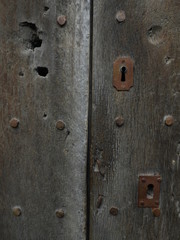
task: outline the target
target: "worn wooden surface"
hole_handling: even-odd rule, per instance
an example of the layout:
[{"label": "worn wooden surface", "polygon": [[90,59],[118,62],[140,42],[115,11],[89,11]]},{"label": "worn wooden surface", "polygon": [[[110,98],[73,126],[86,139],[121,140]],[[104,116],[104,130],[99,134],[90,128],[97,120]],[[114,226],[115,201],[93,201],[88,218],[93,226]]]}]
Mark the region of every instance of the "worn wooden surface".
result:
[{"label": "worn wooden surface", "polygon": [[[67,1],[19,0],[0,0],[0,7],[0,113],[1,117],[0,144],[0,240],[16,240],[77,239],[86,239],[86,170],[87,136],[88,88],[89,62],[89,15],[90,4],[88,0]],[[67,16],[67,24],[61,28],[57,23],[57,17],[62,14]],[[20,120],[18,128],[10,128],[9,121],[14,117]],[[56,123],[59,119],[65,122],[65,130],[57,130]],[[14,206],[19,206],[22,212],[19,217],[14,216],[12,210]],[[63,209],[65,218],[57,218],[55,213],[56,209]],[[41,71],[38,71],[47,77],[39,76],[36,69]],[[37,69],[39,67],[49,68],[46,76],[47,69]]]},{"label": "worn wooden surface", "polygon": [[[180,8],[178,0],[152,1],[131,1],[105,0],[91,1],[93,12],[91,24],[93,31],[90,31],[90,0],[64,1],[55,1],[0,0],[0,99],[1,129],[0,154],[0,240],[25,240],[68,239],[119,240],[123,239],[134,240],[154,239],[163,240],[180,240],[180,202],[179,158],[180,154],[179,113],[180,98],[179,91],[179,40]],[[162,215],[155,219],[150,209],[141,209],[137,207],[138,178],[139,174],[153,174],[158,172],[162,177],[160,205]],[[90,141],[90,219],[88,233],[90,237],[86,234],[86,205],[86,165],[89,62],[89,33],[93,34],[92,52],[92,105],[89,112],[91,120],[89,125]],[[113,74],[113,62],[120,56],[130,56],[134,61],[134,85],[128,92],[116,91],[112,84]],[[67,15],[67,24],[61,28],[55,20],[60,14]],[[125,22],[118,23],[114,16],[120,10],[124,10],[126,15]],[[163,118],[168,115],[172,115],[174,119],[173,126],[166,126]],[[114,122],[117,116],[124,117],[124,125],[118,128]],[[9,121],[16,117],[19,121],[18,128],[11,128]],[[61,119],[65,124],[64,130],[58,130],[55,123]],[[57,218],[55,213],[58,208],[64,210],[64,218]],[[22,213],[18,218],[19,210],[13,207],[19,207]],[[118,214],[114,217],[111,213]]]},{"label": "worn wooden surface", "polygon": [[[178,0],[173,1],[169,0],[137,1],[100,0],[94,1],[93,14],[93,30],[92,95],[92,110],[91,173],[90,184],[91,188],[90,221],[90,240],[119,240],[123,239],[132,240],[151,240],[155,239],[162,240],[180,240],[180,168],[179,164],[180,142],[180,128],[179,123],[180,117],[179,68],[180,64],[179,55],[180,5]],[[151,209],[141,209],[137,208],[138,174],[153,174],[158,172],[162,177],[160,206],[162,215],[156,219],[152,214]],[[112,84],[113,74],[113,62],[120,56],[130,56],[134,61],[134,86],[128,91],[116,91]],[[127,15],[124,22],[118,23],[115,18],[116,12],[123,9]],[[174,124],[168,127],[164,123],[164,116],[171,114],[174,119]],[[123,116],[125,125],[117,127],[114,121],[117,116]],[[119,209],[118,215],[114,216],[108,213],[113,206]]]}]

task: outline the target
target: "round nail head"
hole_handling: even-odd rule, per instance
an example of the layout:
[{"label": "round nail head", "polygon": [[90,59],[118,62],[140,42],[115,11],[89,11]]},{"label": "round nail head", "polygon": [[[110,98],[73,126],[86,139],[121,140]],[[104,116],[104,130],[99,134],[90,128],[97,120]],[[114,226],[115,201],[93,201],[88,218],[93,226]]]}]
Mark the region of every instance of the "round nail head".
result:
[{"label": "round nail head", "polygon": [[19,207],[15,207],[12,209],[14,216],[16,216],[17,217],[21,215],[21,208]]},{"label": "round nail head", "polygon": [[57,21],[60,26],[64,26],[65,25],[67,21],[67,17],[64,15],[62,15],[58,17],[57,20]]},{"label": "round nail head", "polygon": [[10,126],[13,128],[17,128],[19,124],[19,120],[15,118],[12,118],[10,121]]},{"label": "round nail head", "polygon": [[162,178],[158,178],[157,181],[160,183],[162,180]]},{"label": "round nail head", "polygon": [[60,121],[57,121],[56,126],[57,129],[62,130],[65,128],[65,124],[62,120],[58,120]]},{"label": "round nail head", "polygon": [[166,116],[165,117],[165,123],[168,127],[169,126],[173,125],[174,121],[173,117],[170,115]]},{"label": "round nail head", "polygon": [[57,211],[56,209],[56,216],[59,218],[63,218],[64,216],[64,211],[62,209],[58,209]]},{"label": "round nail head", "polygon": [[116,118],[115,121],[116,125],[119,127],[121,127],[124,123],[124,118],[120,116]]},{"label": "round nail head", "polygon": [[153,214],[155,217],[159,217],[160,215],[160,209],[159,208],[156,208],[152,209]]},{"label": "round nail head", "polygon": [[121,10],[117,12],[116,15],[116,19],[119,23],[125,21],[126,18],[125,11]]},{"label": "round nail head", "polygon": [[145,183],[146,181],[146,179],[144,178],[142,178],[142,182]]},{"label": "round nail head", "polygon": [[114,216],[118,215],[118,210],[119,212],[118,208],[114,207],[113,206],[110,210],[110,214]]},{"label": "round nail head", "polygon": [[177,163],[176,162],[175,160],[172,160],[172,164],[173,166]]}]

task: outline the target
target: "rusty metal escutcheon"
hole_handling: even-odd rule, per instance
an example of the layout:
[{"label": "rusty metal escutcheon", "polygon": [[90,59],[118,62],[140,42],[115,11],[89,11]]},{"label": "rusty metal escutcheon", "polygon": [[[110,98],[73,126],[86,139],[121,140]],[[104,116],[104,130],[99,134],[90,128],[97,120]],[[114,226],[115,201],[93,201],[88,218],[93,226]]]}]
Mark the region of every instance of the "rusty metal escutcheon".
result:
[{"label": "rusty metal escutcheon", "polygon": [[149,176],[139,176],[139,180],[138,195],[138,207],[145,208],[158,208],[159,206],[160,189],[160,185],[161,181],[162,180],[160,175],[151,176],[147,175]]},{"label": "rusty metal escutcheon", "polygon": [[113,65],[113,86],[119,91],[128,91],[133,85],[133,67],[134,63],[132,59],[129,57],[120,57],[116,59]]}]

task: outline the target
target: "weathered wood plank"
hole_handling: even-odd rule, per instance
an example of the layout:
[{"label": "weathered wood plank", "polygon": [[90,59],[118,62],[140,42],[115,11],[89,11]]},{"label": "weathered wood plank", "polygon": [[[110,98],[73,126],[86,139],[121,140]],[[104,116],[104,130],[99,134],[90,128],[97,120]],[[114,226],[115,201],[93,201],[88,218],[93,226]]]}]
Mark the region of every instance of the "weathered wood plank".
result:
[{"label": "weathered wood plank", "polygon": [[[179,120],[180,116],[179,69],[180,62],[179,53],[179,30],[180,18],[179,14],[180,6],[178,0],[172,1],[168,0],[162,1],[153,0],[137,1],[100,0],[94,1],[93,34],[93,58],[92,91],[92,124],[91,159],[91,198],[90,239],[96,240],[117,240],[124,239],[133,240],[156,239],[161,240],[180,239],[180,230],[179,226],[180,216],[180,182],[179,153],[180,131]],[[152,214],[151,209],[141,209],[137,208],[138,174],[159,173],[162,177],[160,206],[161,210],[161,218],[155,218]],[[134,86],[128,91],[116,91],[112,84],[113,74],[113,62],[120,56],[130,56],[134,61]],[[118,10],[124,10],[126,15],[125,21],[118,23],[115,17]],[[171,114],[174,119],[174,125],[167,127],[164,122],[164,116]],[[116,127],[115,118],[121,115],[124,119],[124,126]],[[113,216],[109,212],[112,206],[116,207],[119,211],[117,216]]]},{"label": "weathered wood plank", "polygon": [[[88,86],[89,62],[89,30],[90,4],[88,0],[66,1],[18,0],[0,0],[0,94],[1,98],[0,109],[1,120],[0,179],[0,239],[5,240],[34,239],[86,239],[86,162],[87,134]],[[67,16],[67,24],[61,28],[57,23],[57,17],[62,14]],[[20,217],[15,217],[12,212],[13,206],[20,206],[22,212]],[[18,128],[10,127],[9,122],[12,118],[16,118],[20,121]],[[66,127],[62,130],[58,130],[55,123],[59,120],[64,121]],[[64,212],[64,218],[56,218],[55,210],[61,208]]]}]

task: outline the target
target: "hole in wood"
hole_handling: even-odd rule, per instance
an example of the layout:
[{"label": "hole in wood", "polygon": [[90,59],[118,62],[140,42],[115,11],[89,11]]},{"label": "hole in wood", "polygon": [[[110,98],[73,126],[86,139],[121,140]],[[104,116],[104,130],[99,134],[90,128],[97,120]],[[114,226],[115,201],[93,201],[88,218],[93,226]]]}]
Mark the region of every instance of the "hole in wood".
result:
[{"label": "hole in wood", "polygon": [[47,114],[45,112],[43,115],[44,120],[45,119],[47,119]]},{"label": "hole in wood", "polygon": [[47,12],[49,9],[49,7],[45,6],[44,8],[44,12]]},{"label": "hole in wood", "polygon": [[40,39],[38,29],[35,23],[29,22],[25,21],[27,22],[23,22],[19,23],[20,28],[21,32],[21,36],[23,40],[23,42],[27,48],[34,50],[36,48],[37,48],[41,47],[42,43],[42,39]]},{"label": "hole in wood", "polygon": [[38,67],[35,69],[40,76],[45,77],[47,76],[48,72],[48,68],[44,67]]},{"label": "hole in wood", "polygon": [[21,77],[25,76],[24,75],[24,74],[21,70],[19,73],[20,78]]},{"label": "hole in wood", "polygon": [[153,184],[149,184],[147,187],[147,196],[146,194],[147,199],[153,199],[154,193],[154,185]]}]

